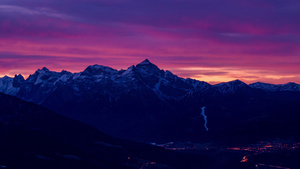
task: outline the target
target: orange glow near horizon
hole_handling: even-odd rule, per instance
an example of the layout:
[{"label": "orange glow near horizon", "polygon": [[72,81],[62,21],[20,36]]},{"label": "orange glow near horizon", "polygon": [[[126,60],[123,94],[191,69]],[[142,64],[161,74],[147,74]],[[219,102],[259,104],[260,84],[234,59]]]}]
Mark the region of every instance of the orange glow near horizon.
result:
[{"label": "orange glow near horizon", "polygon": [[[166,69],[179,76],[183,78],[190,78],[198,80],[207,82],[211,84],[219,84],[217,83],[232,81],[237,79],[241,80],[246,83],[249,84],[260,81],[263,82],[267,82],[275,84],[284,84],[287,79],[292,79],[296,76],[274,75],[268,75],[260,74],[259,71],[239,70],[240,69],[224,68],[192,67],[185,67],[183,68],[176,68]],[[13,77],[17,74],[21,74],[26,79],[29,75],[34,73],[37,69],[41,69],[44,65],[39,65],[41,66],[31,67],[27,69],[12,69],[8,70],[6,74],[0,74],[0,78],[6,76]],[[68,69],[62,65],[57,67],[53,66],[47,67],[51,71],[59,72],[63,70],[66,70],[74,73],[83,71],[88,65],[83,65],[80,63],[71,65]],[[117,70],[126,69],[132,65],[118,67]],[[222,72],[226,72],[223,75]],[[186,76],[190,74],[192,76]],[[245,78],[245,74],[247,75]]]},{"label": "orange glow near horizon", "polygon": [[[186,1],[180,0],[173,3],[170,9],[170,2],[165,0],[157,1],[139,1],[135,0],[107,2],[103,1],[76,1],[77,5],[73,6],[68,5],[69,1],[65,2],[66,7],[62,7],[61,1],[56,0],[46,1],[36,1],[28,0],[28,3],[22,3],[18,1],[4,2],[0,5],[0,76],[8,75],[21,74],[27,77],[39,68],[46,67],[53,71],[66,70],[72,72],[79,72],[84,70],[87,66],[96,64],[108,66],[119,70],[125,69],[142,61],[148,59],[161,69],[168,70],[183,78],[191,78],[215,84],[221,82],[239,79],[249,84],[258,81],[269,83],[282,84],[290,82],[300,83],[300,48],[299,37],[300,26],[297,19],[300,14],[299,10],[290,9],[294,2],[266,2],[254,1],[249,2],[254,8],[245,5],[243,1],[236,2],[231,0],[217,3],[208,1],[204,4],[200,1]],[[159,7],[153,12],[153,6]],[[280,15],[273,11],[281,11]],[[87,10],[81,10],[83,5]],[[237,16],[236,9],[240,12]]]},{"label": "orange glow near horizon", "polygon": [[[149,49],[132,49],[109,47],[97,47],[97,45],[92,45],[88,46],[84,45],[78,48],[71,45],[73,44],[60,44],[62,45],[52,44],[24,43],[12,45],[2,43],[1,46],[0,52],[20,56],[16,60],[16,67],[7,69],[1,68],[0,69],[1,76],[7,75],[12,77],[16,74],[21,74],[25,77],[27,77],[39,68],[46,67],[53,71],[57,71],[66,70],[72,72],[78,72],[83,71],[88,65],[98,64],[111,67],[119,70],[121,69],[125,69],[140,62],[144,59],[148,58],[161,69],[168,70],[181,77],[194,79],[207,82],[211,84],[215,84],[239,79],[249,84],[255,82],[260,81],[268,83],[283,84],[289,82],[293,82],[300,83],[299,75],[289,73],[281,74],[281,71],[274,71],[275,65],[270,67],[264,67],[260,65],[255,65],[256,60],[252,61],[250,55],[244,58],[250,58],[248,62],[245,60],[235,60],[241,63],[234,66],[225,66],[228,64],[226,58],[230,58],[231,56],[224,56],[223,58],[212,54],[208,55],[203,62],[204,66],[196,66],[201,64],[201,56],[199,61],[197,61],[197,57],[192,57],[186,56],[181,58],[177,61],[173,60],[169,53],[162,54],[162,51],[158,51],[161,55],[158,57],[154,57],[156,52]],[[5,57],[0,59],[3,62],[11,63],[14,58]],[[211,66],[204,64],[211,64],[218,60],[224,60],[224,66],[218,63],[218,64]],[[289,69],[297,71],[297,68],[289,67],[287,68]],[[182,53],[183,49],[172,51]],[[34,56],[35,60],[28,58],[28,56]],[[196,55],[197,51],[196,53],[190,53],[186,55]],[[44,60],[39,61],[39,57]],[[247,64],[254,64],[253,66]]]}]

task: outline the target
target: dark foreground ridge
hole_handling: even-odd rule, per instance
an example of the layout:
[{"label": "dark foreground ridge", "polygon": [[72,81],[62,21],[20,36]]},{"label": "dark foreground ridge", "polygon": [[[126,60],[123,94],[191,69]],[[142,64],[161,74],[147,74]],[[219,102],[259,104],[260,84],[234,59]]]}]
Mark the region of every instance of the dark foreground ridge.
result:
[{"label": "dark foreground ridge", "polygon": [[146,166],[153,168],[182,168],[207,167],[211,166],[211,159],[203,155],[199,156],[184,154],[166,150],[160,147],[114,138],[106,135],[94,128],[77,121],[69,119],[33,103],[26,102],[14,97],[0,94],[0,133],[1,137],[0,142],[0,168],[15,169],[64,169],[68,168],[79,169],[95,169],[99,168],[114,169],[120,168],[125,169],[137,169]]}]

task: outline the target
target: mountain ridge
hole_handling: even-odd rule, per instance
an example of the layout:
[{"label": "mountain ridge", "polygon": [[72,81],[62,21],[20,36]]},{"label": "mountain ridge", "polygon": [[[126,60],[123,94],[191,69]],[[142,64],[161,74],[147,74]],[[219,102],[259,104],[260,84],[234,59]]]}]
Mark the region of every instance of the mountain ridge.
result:
[{"label": "mountain ridge", "polygon": [[[67,71],[53,72],[45,68],[40,69],[30,76],[26,80],[19,75],[14,78],[7,77],[0,79],[0,92],[12,95],[27,101],[33,102],[48,108],[62,115],[78,120],[95,127],[101,131],[111,135],[132,140],[152,142],[152,141],[197,140],[197,141],[217,136],[216,141],[223,135],[221,131],[232,132],[228,128],[232,127],[237,128],[242,127],[247,128],[246,124],[253,125],[253,129],[260,130],[254,125],[262,125],[256,123],[276,124],[284,112],[283,108],[289,109],[290,117],[294,116],[297,104],[300,99],[300,86],[294,82],[283,85],[277,85],[258,83],[248,85],[239,80],[212,85],[206,82],[188,78],[181,78],[171,72],[160,69],[147,59],[139,64],[131,66],[125,70],[117,70],[106,66],[96,65],[88,66],[83,72],[73,73]],[[206,107],[209,133],[203,127],[204,120],[199,114],[202,107]],[[252,135],[252,140],[258,140],[268,138],[263,135]],[[293,130],[292,126],[285,122],[289,129]],[[266,132],[273,131],[266,126]],[[249,140],[247,136],[243,136],[245,141]],[[274,122],[267,122],[272,118]],[[282,133],[287,132],[282,129]]]},{"label": "mountain ridge", "polygon": [[[73,73],[63,70],[61,72],[51,71],[48,68],[44,67],[41,69],[39,69],[32,74],[26,79],[20,74],[15,76],[14,78],[10,77],[6,76],[0,79],[0,86],[4,86],[4,83],[9,83],[5,86],[11,87],[6,91],[2,88],[1,92],[12,95],[15,95],[15,93],[24,81],[30,82],[34,81],[34,86],[40,83],[44,80],[39,78],[39,76],[44,76],[45,79],[48,76],[52,76],[52,81],[57,75],[57,80],[61,80],[63,82],[70,80],[71,76],[74,80],[80,76],[94,76],[94,78],[98,78],[98,81],[100,81],[102,76],[118,76],[118,80],[122,76],[129,76],[132,78],[129,74],[134,72],[138,69],[143,76],[151,75],[168,77],[174,81],[176,79],[181,79],[187,81],[193,81],[199,83],[204,82],[212,86],[218,91],[224,94],[235,92],[237,88],[241,87],[239,84],[243,84],[244,87],[248,86],[252,88],[267,91],[300,91],[300,85],[296,83],[291,82],[284,84],[274,84],[259,82],[252,83],[248,85],[240,80],[234,80],[226,82],[222,82],[217,84],[212,85],[204,81],[201,81],[189,78],[183,78],[179,77],[168,70],[165,71],[160,69],[154,64],[147,59],[136,65],[132,65],[125,70],[121,69],[121,70],[114,69],[110,67],[96,64],[88,66],[86,69],[81,72],[77,73]],[[12,83],[11,79],[14,79]],[[117,80],[116,78],[112,80]]]}]

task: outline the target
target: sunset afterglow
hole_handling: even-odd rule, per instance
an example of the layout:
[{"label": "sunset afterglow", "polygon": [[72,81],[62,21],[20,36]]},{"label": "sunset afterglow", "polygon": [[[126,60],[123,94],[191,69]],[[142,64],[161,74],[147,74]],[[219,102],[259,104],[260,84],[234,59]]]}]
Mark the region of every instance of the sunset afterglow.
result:
[{"label": "sunset afterglow", "polygon": [[73,72],[83,71],[88,65],[98,64],[108,66],[117,69],[126,69],[132,65],[137,64],[147,58],[161,69],[168,70],[181,77],[195,79],[209,82],[213,84],[238,79],[248,83],[259,81],[280,84],[290,82],[300,83],[300,26],[299,22],[300,12],[300,2],[295,0],[287,1],[280,1],[256,0],[252,1],[242,0],[214,1],[200,0],[183,0],[171,1],[167,0],[153,1],[125,0],[68,0],[60,1],[56,0],[48,1],[30,0],[26,1],[16,0],[5,0],[0,2],[0,77],[7,75],[21,74],[26,77],[37,69],[46,67],[53,71],[67,70]]}]

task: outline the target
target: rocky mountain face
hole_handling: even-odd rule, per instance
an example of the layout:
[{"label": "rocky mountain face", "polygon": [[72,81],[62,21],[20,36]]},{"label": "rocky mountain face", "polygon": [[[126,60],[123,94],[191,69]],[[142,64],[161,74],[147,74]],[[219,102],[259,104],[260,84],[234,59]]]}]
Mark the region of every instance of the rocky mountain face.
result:
[{"label": "rocky mountain face", "polygon": [[[210,139],[215,136],[224,137],[242,126],[257,131],[259,123],[265,124],[266,132],[272,131],[267,126],[277,124],[284,109],[289,110],[288,114],[296,118],[296,106],[300,100],[300,85],[293,83],[282,85],[276,85],[261,83],[256,83],[248,85],[241,81],[237,80],[230,82],[211,85],[202,81],[181,78],[168,71],[161,70],[147,59],[137,65],[132,66],[125,70],[116,70],[109,67],[98,65],[89,66],[83,72],[73,73],[65,71],[59,72],[50,71],[46,68],[40,69],[26,79],[18,75],[13,78],[5,77],[0,80],[0,91],[6,94],[16,96],[24,100],[33,102],[46,107],[68,117],[82,121],[93,126],[106,133],[119,137],[136,140],[149,141],[194,140]],[[204,120],[200,113],[203,106],[206,107],[209,132],[204,129]],[[266,139],[263,135],[253,136],[253,140]],[[294,128],[287,124],[286,130],[294,131]],[[292,132],[291,137],[296,133]],[[243,139],[247,141],[247,136]]]},{"label": "rocky mountain face", "polygon": [[258,82],[256,83],[255,83],[248,85],[252,88],[260,89],[265,91],[269,91],[273,92],[278,91],[284,91],[295,92],[299,92],[300,90],[300,85],[295,83],[290,82],[286,84],[281,84],[277,85],[264,83]]},{"label": "rocky mountain face", "polygon": [[135,90],[142,90],[146,89],[149,90],[161,100],[167,99],[168,100],[177,100],[182,98],[188,94],[199,91],[202,92],[208,90],[212,86],[207,83],[189,79],[184,79],[174,75],[169,71],[160,70],[156,65],[152,64],[149,60],[146,60],[137,65],[129,67],[127,70],[116,70],[109,67],[98,65],[89,66],[82,72],[73,74],[67,71],[57,72],[50,71],[46,68],[37,70],[34,74],[29,76],[25,81],[21,75],[15,76],[15,78],[4,77],[0,81],[7,84],[1,86],[1,92],[12,95],[15,95],[26,100],[31,100],[35,102],[42,103],[48,98],[48,94],[53,92],[59,88],[68,86],[74,95],[82,95],[82,93],[91,92],[99,92],[103,95],[107,95],[116,102],[122,95],[127,94]]}]

